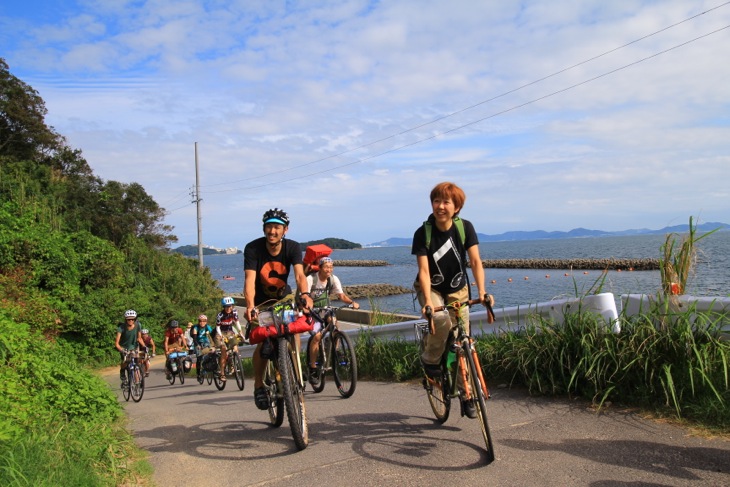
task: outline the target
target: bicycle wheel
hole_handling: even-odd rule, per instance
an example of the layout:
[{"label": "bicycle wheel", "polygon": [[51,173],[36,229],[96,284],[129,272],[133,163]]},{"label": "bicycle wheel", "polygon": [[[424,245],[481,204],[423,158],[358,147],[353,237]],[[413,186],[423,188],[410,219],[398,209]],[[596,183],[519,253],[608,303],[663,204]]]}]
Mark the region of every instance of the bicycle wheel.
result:
[{"label": "bicycle wheel", "polygon": [[446,422],[450,414],[451,400],[449,392],[449,378],[448,373],[443,366],[439,377],[435,378],[424,377],[424,387],[427,392],[427,396],[432,410],[438,422],[442,424]]},{"label": "bicycle wheel", "polygon": [[348,336],[338,330],[334,332],[332,350],[332,363],[334,379],[336,385],[342,397],[347,398],[351,397],[355,391],[357,380],[357,361],[354,349]]},{"label": "bicycle wheel", "polygon": [[[325,384],[325,371],[326,366],[325,359],[327,351],[326,348],[326,340],[323,336],[320,342],[317,355],[316,363],[318,367],[315,373],[316,375],[314,382],[316,386],[311,384],[313,389],[313,392],[318,393],[323,391]],[[312,362],[310,356],[310,352],[309,343],[307,345],[306,362],[308,367]],[[311,336],[309,340],[313,340]]]},{"label": "bicycle wheel", "polygon": [[240,356],[236,351],[231,354],[231,358],[233,362],[233,370],[238,388],[242,391],[245,385],[244,378],[243,365]]},{"label": "bicycle wheel", "polygon": [[281,375],[283,385],[284,401],[294,441],[298,449],[302,450],[306,448],[308,444],[308,426],[307,424],[303,390],[299,383],[299,379],[296,373],[296,369],[293,361],[295,353],[292,351],[290,342],[286,339],[282,338],[278,340],[278,355],[277,359],[279,371]]},{"label": "bicycle wheel", "polygon": [[170,365],[170,361],[168,361],[167,363],[166,361],[165,371],[167,375],[167,380],[169,381],[170,385],[174,385],[176,377],[176,373],[172,372],[171,369]]},{"label": "bicycle wheel", "polygon": [[226,386],[226,381],[219,379],[220,376],[217,372],[213,377],[213,381],[215,384],[216,388],[220,391],[224,390]]},{"label": "bicycle wheel", "polygon": [[185,378],[184,360],[183,358],[179,358],[177,359],[178,363],[178,372],[179,380],[181,385],[184,384]]},{"label": "bicycle wheel", "polygon": [[122,380],[122,384],[121,388],[125,401],[129,401],[131,393],[131,387],[130,385],[132,381],[132,374],[128,367],[124,372],[126,378],[126,382]]},{"label": "bicycle wheel", "polygon": [[483,375],[479,369],[480,365],[471,344],[467,344],[464,349],[468,364],[469,370],[468,378],[471,391],[474,397],[474,404],[480,424],[487,451],[487,463],[491,463],[495,458],[494,449],[488,422],[485,391],[486,389],[486,384],[482,384],[481,379]]},{"label": "bicycle wheel", "polygon": [[131,396],[134,402],[139,402],[142,398],[144,391],[144,373],[139,365],[135,364],[132,371],[131,375],[133,380],[130,383]]},{"label": "bicycle wheel", "polygon": [[279,427],[283,424],[284,410],[284,401],[281,393],[282,387],[280,376],[277,373],[275,362],[274,360],[268,360],[264,375],[264,386],[266,387],[269,400],[269,405],[268,409],[271,425],[274,427]]}]

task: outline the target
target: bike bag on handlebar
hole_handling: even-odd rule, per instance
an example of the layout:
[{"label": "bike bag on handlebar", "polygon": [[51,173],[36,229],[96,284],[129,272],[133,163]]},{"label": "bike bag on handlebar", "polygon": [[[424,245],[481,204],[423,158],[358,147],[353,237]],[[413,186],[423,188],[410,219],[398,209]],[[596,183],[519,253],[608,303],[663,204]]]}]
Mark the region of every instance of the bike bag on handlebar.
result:
[{"label": "bike bag on handlebar", "polygon": [[305,314],[301,316],[289,323],[283,323],[277,318],[273,324],[270,320],[267,320],[266,313],[271,313],[267,311],[259,313],[259,326],[253,328],[249,335],[249,340],[250,344],[256,344],[262,342],[267,338],[272,337],[278,337],[293,334],[297,334],[311,331],[313,328],[313,320]]}]

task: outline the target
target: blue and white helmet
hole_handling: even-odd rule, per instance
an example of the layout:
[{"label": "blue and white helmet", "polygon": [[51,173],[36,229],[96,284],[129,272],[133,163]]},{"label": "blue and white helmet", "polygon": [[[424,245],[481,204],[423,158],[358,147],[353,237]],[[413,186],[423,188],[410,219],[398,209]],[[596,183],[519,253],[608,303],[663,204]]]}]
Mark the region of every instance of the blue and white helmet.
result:
[{"label": "blue and white helmet", "polygon": [[227,296],[222,299],[222,304],[224,307],[229,306],[233,306],[234,304],[234,299],[231,297]]}]

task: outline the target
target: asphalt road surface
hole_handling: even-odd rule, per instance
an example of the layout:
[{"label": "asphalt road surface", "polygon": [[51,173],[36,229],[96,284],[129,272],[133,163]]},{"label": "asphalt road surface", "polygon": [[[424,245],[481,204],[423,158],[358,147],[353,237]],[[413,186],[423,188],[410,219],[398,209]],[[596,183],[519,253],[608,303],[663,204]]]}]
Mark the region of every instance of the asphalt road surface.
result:
[{"label": "asphalt road surface", "polygon": [[599,414],[582,402],[529,397],[522,391],[494,388],[488,408],[497,459],[486,466],[479,421],[460,417],[457,405],[445,425],[436,424],[420,383],[358,382],[355,394],[350,399],[341,399],[329,375],[324,391],[316,395],[308,389],[305,398],[311,440],[305,451],[296,450],[286,416],[281,428],[270,427],[267,412],[256,409],[252,396],[253,380],[247,376],[245,389],[240,392],[231,378],[222,393],[212,385],[199,385],[193,375],[183,384],[169,385],[162,372],[162,363],[157,356],[141,403],[124,403],[115,374],[106,375],[125,407],[138,445],[149,452],[155,481],[159,487],[186,485],[242,486],[247,485],[288,486],[442,486],[454,483],[461,486],[493,485],[498,486],[730,486],[730,440],[699,437],[683,428],[643,418],[634,413],[610,408]]}]

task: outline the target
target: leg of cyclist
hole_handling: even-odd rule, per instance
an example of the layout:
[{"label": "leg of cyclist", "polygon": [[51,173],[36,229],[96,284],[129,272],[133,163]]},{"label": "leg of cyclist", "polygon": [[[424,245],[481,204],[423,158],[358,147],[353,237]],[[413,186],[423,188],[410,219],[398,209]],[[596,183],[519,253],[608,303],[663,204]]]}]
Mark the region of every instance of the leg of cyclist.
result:
[{"label": "leg of cyclist", "polygon": [[308,352],[309,362],[307,365],[309,369],[308,377],[311,384],[315,387],[319,382],[319,375],[317,372],[317,366],[316,361],[318,356],[322,335],[321,331],[322,327],[321,323],[315,320],[314,326],[308,342]]},{"label": "leg of cyclist", "polygon": [[[440,363],[444,350],[448,334],[452,326],[451,317],[446,313],[440,312],[434,314],[433,318],[435,333],[426,335],[423,351],[421,355],[421,360],[426,374],[432,377],[436,377],[441,373],[440,368]],[[435,308],[445,305],[444,300],[440,293],[431,290],[431,302]],[[423,306],[425,302],[425,298],[417,281],[415,287],[418,294],[419,303]]]},{"label": "leg of cyclist", "polygon": [[219,381],[226,381],[225,373],[225,369],[227,358],[227,349],[225,345],[225,336],[217,336],[216,339],[220,348],[221,352],[219,366]]}]

